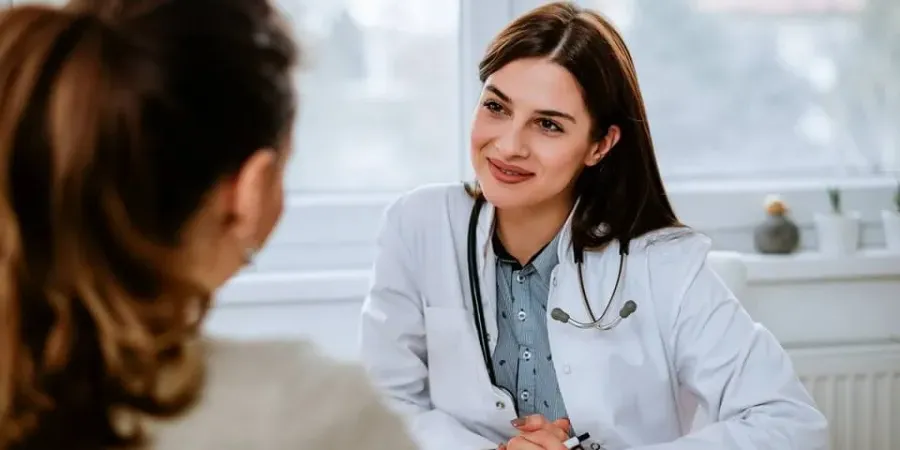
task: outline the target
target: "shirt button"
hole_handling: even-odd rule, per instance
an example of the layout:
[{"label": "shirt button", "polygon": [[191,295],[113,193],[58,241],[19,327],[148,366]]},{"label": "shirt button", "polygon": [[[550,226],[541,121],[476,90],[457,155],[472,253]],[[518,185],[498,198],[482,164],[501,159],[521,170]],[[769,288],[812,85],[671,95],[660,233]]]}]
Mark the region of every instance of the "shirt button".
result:
[{"label": "shirt button", "polygon": [[518,275],[517,273],[516,279],[519,283],[523,283],[525,281],[525,277],[523,274],[519,273]]},{"label": "shirt button", "polygon": [[531,359],[532,355],[530,351],[529,350],[525,350],[522,354],[522,358],[527,361],[528,361]]},{"label": "shirt button", "polygon": [[523,390],[520,394],[520,396],[521,400],[526,401],[528,401],[530,397],[530,395],[529,391],[525,390]]},{"label": "shirt button", "polygon": [[498,410],[506,409],[505,408],[505,403],[501,401],[497,401],[495,405]]},{"label": "shirt button", "polygon": [[520,310],[517,314],[517,316],[518,320],[523,321],[527,318],[527,314],[524,310]]},{"label": "shirt button", "polygon": [[590,445],[591,450],[602,450],[602,448],[599,443],[598,443],[595,442]]},{"label": "shirt button", "polygon": [[570,365],[566,364],[563,368],[563,372],[566,374],[570,374],[571,373],[571,369]]}]

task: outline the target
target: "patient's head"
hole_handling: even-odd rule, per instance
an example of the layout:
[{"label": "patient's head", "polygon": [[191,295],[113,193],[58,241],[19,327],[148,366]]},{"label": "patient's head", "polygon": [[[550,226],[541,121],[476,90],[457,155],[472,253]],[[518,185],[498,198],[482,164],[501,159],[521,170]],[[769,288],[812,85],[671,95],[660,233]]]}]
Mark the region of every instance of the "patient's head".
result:
[{"label": "patient's head", "polygon": [[102,8],[109,1],[78,1],[67,10],[23,5],[0,13],[0,323],[0,448],[19,441],[27,448],[98,448],[116,441],[111,410],[121,410],[162,415],[181,411],[198,388],[191,343],[211,293],[233,275],[265,241],[279,218],[282,206],[282,175],[290,150],[290,128],[295,110],[292,76],[296,49],[274,10],[263,0],[148,0],[129,11]]}]

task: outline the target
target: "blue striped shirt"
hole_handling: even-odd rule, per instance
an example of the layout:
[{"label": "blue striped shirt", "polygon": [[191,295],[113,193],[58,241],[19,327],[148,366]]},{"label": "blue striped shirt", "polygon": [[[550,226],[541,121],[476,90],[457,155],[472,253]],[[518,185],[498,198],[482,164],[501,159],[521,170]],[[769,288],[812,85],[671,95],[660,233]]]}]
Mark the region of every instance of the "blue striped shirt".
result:
[{"label": "blue striped shirt", "polygon": [[547,329],[547,303],[551,273],[558,263],[558,236],[523,266],[510,256],[495,236],[493,243],[494,250],[497,255],[497,300],[498,342],[493,353],[493,363],[497,384],[511,393],[520,417],[535,414],[541,414],[551,421],[568,416],[559,388],[550,350]]}]

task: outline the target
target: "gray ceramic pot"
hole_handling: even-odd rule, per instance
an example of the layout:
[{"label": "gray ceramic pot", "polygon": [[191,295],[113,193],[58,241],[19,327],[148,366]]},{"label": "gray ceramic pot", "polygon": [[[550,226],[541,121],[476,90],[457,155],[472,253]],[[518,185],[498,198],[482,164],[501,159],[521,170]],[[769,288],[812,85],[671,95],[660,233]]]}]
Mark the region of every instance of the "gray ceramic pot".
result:
[{"label": "gray ceramic pot", "polygon": [[754,242],[756,250],[760,253],[767,254],[790,254],[797,250],[800,240],[800,235],[798,227],[789,219],[783,215],[768,215],[766,220],[757,226],[754,231]]}]

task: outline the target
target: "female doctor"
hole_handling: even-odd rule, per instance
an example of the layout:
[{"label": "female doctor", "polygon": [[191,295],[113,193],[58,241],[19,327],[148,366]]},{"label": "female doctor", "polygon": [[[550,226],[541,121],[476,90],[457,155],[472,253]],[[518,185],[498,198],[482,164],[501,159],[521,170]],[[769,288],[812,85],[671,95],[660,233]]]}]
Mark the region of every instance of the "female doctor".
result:
[{"label": "female doctor", "polygon": [[[632,61],[619,33],[602,16],[566,2],[545,5],[515,20],[495,38],[479,66],[483,89],[471,129],[471,159],[479,183],[470,190],[458,184],[423,187],[408,193],[387,209],[378,240],[373,283],[362,310],[361,357],[373,381],[405,417],[420,446],[426,449],[564,449],[563,440],[588,433],[584,449],[698,450],[703,449],[826,449],[826,421],[796,376],[790,361],[774,337],[751,318],[705,262],[710,242],[679,223],[667,198],[656,163],[647,120]],[[707,426],[691,428],[698,405],[710,419]]]}]

